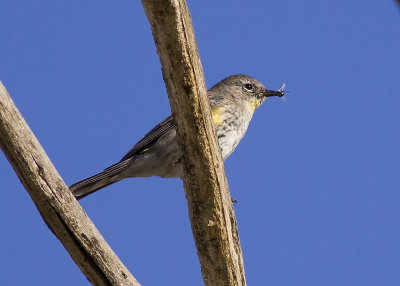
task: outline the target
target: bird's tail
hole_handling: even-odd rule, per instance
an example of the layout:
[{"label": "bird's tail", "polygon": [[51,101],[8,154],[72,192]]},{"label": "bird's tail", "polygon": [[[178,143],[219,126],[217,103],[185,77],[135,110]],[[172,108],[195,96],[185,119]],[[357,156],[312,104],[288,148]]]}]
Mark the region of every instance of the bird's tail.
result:
[{"label": "bird's tail", "polygon": [[69,187],[70,191],[72,192],[76,199],[80,199],[107,186],[117,182],[124,178],[121,174],[124,170],[128,168],[130,163],[131,159],[127,159],[109,167],[102,172],[90,177],[75,183]]}]

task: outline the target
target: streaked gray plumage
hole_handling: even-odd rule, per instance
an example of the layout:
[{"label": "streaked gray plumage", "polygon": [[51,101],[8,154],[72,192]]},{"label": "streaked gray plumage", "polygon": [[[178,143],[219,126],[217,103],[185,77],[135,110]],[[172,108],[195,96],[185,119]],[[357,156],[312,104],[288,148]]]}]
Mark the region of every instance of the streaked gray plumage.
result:
[{"label": "streaked gray plumage", "polygon": [[[117,163],[109,167],[100,173],[71,185],[70,189],[77,199],[84,197],[104,187],[128,177],[147,177],[151,176],[170,177],[182,177],[182,166],[180,162],[180,153],[176,141],[175,123],[173,117],[169,116],[150,131]],[[246,75],[235,75],[227,78],[218,83],[207,92],[212,110],[212,117],[224,161],[232,153],[244,135],[254,112],[268,96],[284,96],[284,92],[281,88],[277,91],[267,90],[260,82]]]}]

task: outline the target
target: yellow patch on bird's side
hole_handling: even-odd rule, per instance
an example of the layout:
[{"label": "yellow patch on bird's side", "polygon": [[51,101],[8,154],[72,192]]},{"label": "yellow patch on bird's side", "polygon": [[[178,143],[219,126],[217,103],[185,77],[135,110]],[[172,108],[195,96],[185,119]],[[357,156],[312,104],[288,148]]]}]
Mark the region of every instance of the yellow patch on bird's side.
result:
[{"label": "yellow patch on bird's side", "polygon": [[223,108],[221,107],[215,107],[213,108],[212,109],[212,116],[213,122],[215,125],[219,125],[223,123]]},{"label": "yellow patch on bird's side", "polygon": [[261,101],[257,99],[254,99],[249,102],[250,104],[250,106],[253,112],[260,106],[262,102]]}]

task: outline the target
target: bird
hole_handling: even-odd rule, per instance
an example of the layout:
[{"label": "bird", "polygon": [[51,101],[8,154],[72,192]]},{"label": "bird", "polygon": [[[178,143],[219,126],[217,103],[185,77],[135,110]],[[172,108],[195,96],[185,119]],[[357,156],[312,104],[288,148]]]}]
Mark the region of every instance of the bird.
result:
[{"label": "bird", "polygon": [[[72,184],[69,188],[76,199],[80,199],[122,179],[134,177],[144,177],[157,176],[167,178],[178,177],[182,178],[183,174],[182,164],[180,160],[181,155],[176,140],[176,126],[173,116],[170,115],[146,134],[119,162],[92,176]],[[237,74],[228,77],[215,84],[207,93],[211,109],[211,115],[223,160],[226,160],[235,149],[245,134],[254,112],[262,104],[266,98],[276,96],[281,97],[285,95],[284,84],[276,91],[267,89],[259,81],[247,75]]]}]

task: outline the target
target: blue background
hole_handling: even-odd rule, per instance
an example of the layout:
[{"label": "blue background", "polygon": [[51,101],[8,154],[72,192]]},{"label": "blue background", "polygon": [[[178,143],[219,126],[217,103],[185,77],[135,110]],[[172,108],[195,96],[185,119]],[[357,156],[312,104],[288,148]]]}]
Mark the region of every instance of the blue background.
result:
[{"label": "blue background", "polygon": [[[400,214],[399,153],[400,11],[394,1],[317,1],[271,0],[267,1],[188,1],[208,87],[229,75],[239,73],[251,75],[271,89],[276,89],[285,81],[289,91],[286,102],[274,97],[266,101],[256,113],[245,137],[225,165],[232,196],[239,202],[235,208],[243,251],[248,285],[400,285]],[[66,183],[71,184],[116,162],[150,129],[171,113],[160,66],[149,25],[139,1],[81,1],[2,1],[0,23],[0,78]],[[82,200],[81,204],[119,257],[142,285],[203,285],[200,268],[192,236],[182,183],[179,179],[140,178],[123,181]],[[59,242],[47,228],[5,157],[0,155],[0,185],[2,198],[0,204],[0,272],[2,285],[89,285],[87,281]]]}]

